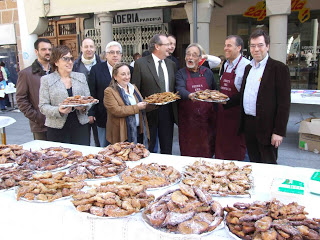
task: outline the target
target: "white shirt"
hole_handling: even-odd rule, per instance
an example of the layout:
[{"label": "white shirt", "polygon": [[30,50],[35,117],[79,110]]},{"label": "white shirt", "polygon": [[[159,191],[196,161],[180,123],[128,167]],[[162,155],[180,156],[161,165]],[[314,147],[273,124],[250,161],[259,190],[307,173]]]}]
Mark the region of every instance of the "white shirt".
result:
[{"label": "white shirt", "polygon": [[[162,60],[161,65],[164,73],[165,81],[165,88],[166,92],[169,92],[169,80],[168,71],[164,60]],[[152,53],[153,61],[154,59],[155,66],[157,73],[158,77],[159,76],[158,72],[159,62],[161,59],[160,59]]]},{"label": "white shirt", "polygon": [[256,102],[261,80],[264,72],[265,68],[269,55],[267,54],[265,58],[256,65],[256,63],[253,59],[250,63],[252,67],[247,77],[247,79],[244,91],[243,101],[243,105],[245,114],[249,115],[256,116]]},{"label": "white shirt", "polygon": [[217,67],[221,62],[221,59],[218,57],[211,55],[207,55],[207,59],[210,69]]},{"label": "white shirt", "polygon": [[230,73],[235,66],[239,62],[239,63],[235,71],[236,76],[235,77],[234,84],[239,93],[240,91],[240,90],[243,78],[245,68],[250,62],[249,60],[243,57],[242,58],[240,62],[239,61],[241,55],[240,53],[239,56],[231,63],[228,59],[224,65],[224,71]]},{"label": "white shirt", "polygon": [[108,61],[107,64],[111,78],[112,78],[112,74],[113,68],[109,63]]},{"label": "white shirt", "polygon": [[131,67],[134,67],[135,60],[134,62],[133,60],[130,64]]},{"label": "white shirt", "polygon": [[[134,86],[130,83],[128,83],[128,85],[129,93],[127,93],[125,89],[118,84],[119,87],[123,89],[124,89],[125,94],[126,94],[131,105],[136,105],[137,103],[137,102],[134,95]],[[136,127],[137,126],[141,125],[139,123],[139,113],[137,114],[135,114],[136,123]]]}]

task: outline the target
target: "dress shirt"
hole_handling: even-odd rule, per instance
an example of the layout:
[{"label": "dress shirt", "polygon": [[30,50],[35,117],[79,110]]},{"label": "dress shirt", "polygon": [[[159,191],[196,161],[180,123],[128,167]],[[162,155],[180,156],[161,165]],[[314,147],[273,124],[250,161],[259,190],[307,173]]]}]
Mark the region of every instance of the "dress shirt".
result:
[{"label": "dress shirt", "polygon": [[[124,91],[128,98],[131,105],[136,105],[137,103],[137,102],[134,95],[134,86],[130,83],[128,83],[128,85],[129,93],[127,93],[125,89],[118,84],[119,87],[123,89],[124,89]],[[136,123],[136,127],[137,126],[141,125],[139,123],[139,114],[135,114]]]},{"label": "dress shirt", "polygon": [[49,63],[49,68],[47,71],[42,64],[37,60],[37,61],[43,70],[45,74],[46,75],[50,74],[51,66]]},{"label": "dress shirt", "polygon": [[218,57],[211,55],[207,55],[207,59],[210,69],[217,67],[221,62],[221,59]]},{"label": "dress shirt", "polygon": [[[161,65],[164,73],[165,81],[165,88],[166,92],[169,92],[169,80],[168,71],[164,60],[162,60]],[[152,53],[153,61],[154,59],[155,66],[157,73],[158,77],[159,75],[158,71],[159,63],[160,59]]]},{"label": "dress shirt", "polygon": [[256,65],[256,63],[253,59],[250,63],[252,67],[247,77],[247,79],[244,91],[243,101],[243,105],[245,114],[249,115],[256,116],[256,102],[261,80],[264,72],[265,68],[269,55],[267,54],[265,58]]},{"label": "dress shirt", "polygon": [[225,71],[229,73],[233,70],[232,69],[237,65],[238,61],[239,63],[236,70],[235,71],[236,76],[234,82],[236,89],[240,92],[242,82],[245,68],[250,62],[249,60],[243,57],[242,58],[240,62],[239,61],[241,54],[239,54],[239,56],[232,62],[231,63],[228,59],[224,65],[224,71]]},{"label": "dress shirt", "polygon": [[111,78],[112,79],[113,78],[112,74],[113,68],[109,63],[108,61],[107,64]]}]

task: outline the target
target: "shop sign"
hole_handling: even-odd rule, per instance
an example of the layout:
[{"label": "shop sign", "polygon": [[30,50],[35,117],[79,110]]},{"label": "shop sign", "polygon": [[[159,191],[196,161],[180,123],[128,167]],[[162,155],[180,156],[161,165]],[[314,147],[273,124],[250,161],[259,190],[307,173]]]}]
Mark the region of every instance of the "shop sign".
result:
[{"label": "shop sign", "polygon": [[302,50],[306,53],[311,52],[309,53],[315,54],[313,53],[319,54],[320,52],[320,46],[314,46],[316,47],[312,46],[302,46]]},{"label": "shop sign", "polygon": [[[299,12],[298,19],[299,19],[302,24],[310,18],[310,8],[306,8],[307,0],[291,0],[291,11],[294,12]],[[249,7],[243,15],[243,16],[257,19],[257,21],[262,21],[266,16],[266,2],[264,1],[260,1],[254,6]]]},{"label": "shop sign", "polygon": [[16,44],[16,42],[15,29],[14,24],[0,24],[0,45]]},{"label": "shop sign", "polygon": [[121,12],[117,13],[113,18],[113,26],[134,25],[161,23],[163,22],[163,16],[162,9],[156,9],[152,10],[143,10],[139,11]]}]

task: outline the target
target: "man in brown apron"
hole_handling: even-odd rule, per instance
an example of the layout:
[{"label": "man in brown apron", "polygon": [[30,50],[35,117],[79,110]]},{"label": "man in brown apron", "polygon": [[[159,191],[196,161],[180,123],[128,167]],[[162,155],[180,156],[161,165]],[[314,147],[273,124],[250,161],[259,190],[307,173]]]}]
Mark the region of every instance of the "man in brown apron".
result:
[{"label": "man in brown apron", "polygon": [[216,87],[213,74],[208,68],[201,66],[199,68],[199,62],[201,59],[201,51],[198,44],[193,43],[188,46],[186,50],[186,55],[185,59],[186,63],[186,67],[178,71],[176,75],[176,90],[179,91],[182,100],[179,101],[178,114],[179,141],[181,156],[203,157],[212,158],[214,153],[215,131],[216,126],[215,121],[216,117],[215,104],[211,103],[201,102],[192,100],[193,98],[194,92],[207,89],[215,89]]},{"label": "man in brown apron", "polygon": [[[229,107],[229,103],[224,105],[220,104],[218,109],[217,132],[215,151],[215,158],[231,160],[243,160],[245,156],[246,147],[244,134],[238,135],[240,109],[240,105]],[[244,70],[244,68],[251,62],[242,56],[243,45],[243,41],[238,35],[229,35],[225,41],[225,45],[224,49],[227,60],[222,67],[222,71],[223,73],[220,79],[220,92],[221,92],[229,96],[231,104],[235,98],[239,97],[239,93],[241,86]]]}]

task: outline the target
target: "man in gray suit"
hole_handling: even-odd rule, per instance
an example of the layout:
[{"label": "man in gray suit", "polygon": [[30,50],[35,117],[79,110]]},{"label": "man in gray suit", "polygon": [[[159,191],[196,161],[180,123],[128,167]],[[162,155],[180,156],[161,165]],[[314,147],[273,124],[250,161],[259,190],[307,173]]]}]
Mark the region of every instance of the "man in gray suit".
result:
[{"label": "man in gray suit", "polygon": [[[150,39],[149,49],[151,55],[138,59],[135,63],[132,79],[132,83],[136,85],[143,97],[149,96],[155,93],[174,91],[175,85],[175,79],[176,67],[174,62],[167,58],[169,55],[169,46],[170,44],[168,38],[163,34],[157,34]],[[147,116],[150,133],[150,140],[149,149],[152,153],[156,142],[157,134],[158,133],[160,148],[160,152],[163,154],[172,154],[173,132],[174,121],[176,120],[177,113],[175,104],[170,103],[166,105],[162,106],[157,109],[147,113]]]}]

